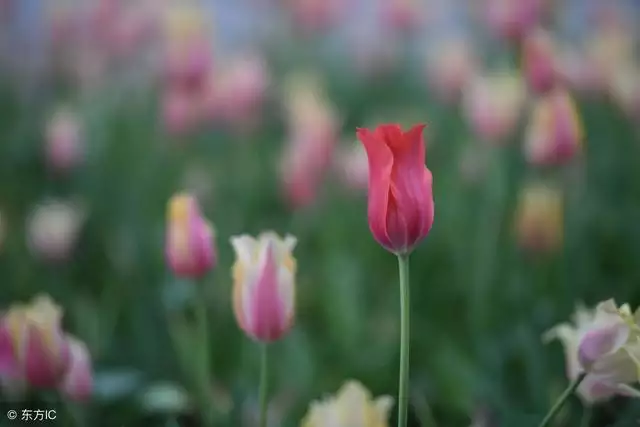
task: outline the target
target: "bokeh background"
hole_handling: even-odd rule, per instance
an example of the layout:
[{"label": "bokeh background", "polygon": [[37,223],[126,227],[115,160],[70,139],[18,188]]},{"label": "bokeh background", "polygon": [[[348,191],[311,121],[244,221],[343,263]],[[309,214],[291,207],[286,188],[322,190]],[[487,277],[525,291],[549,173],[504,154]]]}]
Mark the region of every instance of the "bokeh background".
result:
[{"label": "bokeh background", "polygon": [[[298,426],[311,401],[336,391],[348,377],[360,380],[377,396],[397,393],[399,296],[396,259],[372,240],[366,218],[367,160],[355,139],[355,128],[393,121],[404,126],[426,122],[427,165],[433,171],[436,214],[432,232],[412,255],[411,426],[529,426],[539,420],[567,383],[561,344],[543,345],[541,334],[569,317],[578,301],[591,305],[614,296],[618,302],[639,303],[640,260],[640,78],[637,54],[638,3],[633,1],[427,0],[253,0],[185,2],[153,0],[1,0],[0,7],[0,298],[3,308],[45,291],[65,308],[64,326],[87,343],[93,358],[95,387],[92,399],[80,408],[87,425],[198,425],[189,404],[191,399],[169,338],[167,320],[197,289],[206,288],[210,316],[212,405],[234,426],[255,426],[259,356],[257,346],[238,329],[231,308],[231,236],[270,229],[298,236],[297,316],[294,330],[274,346],[271,426]],[[522,39],[542,27],[550,33],[556,79],[575,98],[585,135],[574,156],[552,165],[531,159],[525,146],[537,95],[524,77]],[[200,284],[177,280],[164,263],[165,203],[178,190],[195,193],[216,230],[218,265]],[[586,410],[575,399],[556,421],[556,426],[632,426],[640,416],[640,405],[621,398]]]}]

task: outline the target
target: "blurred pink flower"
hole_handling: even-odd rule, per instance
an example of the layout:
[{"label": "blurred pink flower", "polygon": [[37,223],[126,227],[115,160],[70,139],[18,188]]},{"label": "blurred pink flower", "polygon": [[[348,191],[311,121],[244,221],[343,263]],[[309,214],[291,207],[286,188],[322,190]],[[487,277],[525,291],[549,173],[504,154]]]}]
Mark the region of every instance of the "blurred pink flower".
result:
[{"label": "blurred pink flower", "polygon": [[60,2],[46,2],[46,11],[47,29],[49,33],[49,38],[54,49],[59,49],[67,45],[78,33],[80,21],[80,16],[77,10],[71,5]]},{"label": "blurred pink flower", "polygon": [[216,265],[217,257],[215,243],[215,233],[210,223],[202,216],[198,202],[192,195],[180,193],[171,198],[168,204],[165,250],[165,254],[168,265],[176,276],[195,279],[200,278]]},{"label": "blurred pink flower", "polygon": [[70,362],[70,348],[61,326],[62,311],[48,296],[39,295],[28,305],[17,304],[13,306],[3,315],[0,326],[0,370],[3,376],[11,378],[24,378],[31,386],[41,388],[53,388],[58,386],[64,377]]},{"label": "blurred pink flower", "polygon": [[157,20],[153,13],[153,11],[143,7],[143,3],[142,4],[130,5],[123,10],[120,16],[113,24],[108,33],[106,42],[108,50],[117,57],[130,57],[136,53],[143,45],[147,41],[151,39],[156,29]]},{"label": "blurred pink flower", "polygon": [[269,85],[269,73],[265,62],[259,55],[248,55],[235,58],[227,62],[224,68],[214,70],[210,75],[202,95],[202,114],[208,119],[220,119],[226,122],[238,124],[247,123],[255,119]]},{"label": "blurred pink flower", "polygon": [[289,129],[289,141],[285,148],[282,163],[282,180],[285,192],[291,204],[295,207],[302,207],[309,204],[315,200],[317,189],[331,165],[334,148],[338,141],[339,123],[337,113],[326,97],[321,80],[317,75],[310,73],[299,73],[289,77],[285,83],[285,94],[284,99]]},{"label": "blurred pink flower", "polygon": [[523,45],[523,70],[529,86],[534,93],[544,93],[552,89],[557,80],[555,60],[554,43],[551,34],[540,28],[538,28],[527,35],[524,40]]},{"label": "blurred pink flower", "polygon": [[192,94],[182,89],[176,88],[167,90],[162,99],[162,116],[165,128],[168,133],[172,135],[183,135],[189,133],[194,127],[198,125],[199,113],[197,98]]},{"label": "blurred pink flower", "polygon": [[213,57],[212,52],[213,45],[211,32],[209,30],[209,22],[204,18],[208,15],[197,3],[174,3],[166,9],[163,28],[166,70],[169,85],[185,86],[196,91],[200,91],[211,69]]},{"label": "blurred pink flower", "polygon": [[48,261],[64,261],[68,259],[74,249],[86,216],[84,209],[79,203],[54,200],[48,200],[35,207],[27,221],[28,244],[33,253]]},{"label": "blurred pink flower", "polygon": [[382,14],[385,24],[393,30],[400,31],[410,31],[416,29],[425,23],[426,13],[423,0],[387,0],[383,2]]},{"label": "blurred pink flower", "polygon": [[365,150],[362,144],[351,142],[348,147],[344,147],[336,152],[334,159],[334,164],[341,180],[350,188],[356,190],[367,190],[368,184],[368,158]]},{"label": "blurred pink flower", "polygon": [[535,101],[531,117],[526,131],[524,147],[526,159],[531,163],[537,165],[547,165],[562,164],[568,162],[579,152],[583,138],[583,129],[577,108],[570,94],[562,88],[558,87]]},{"label": "blurred pink flower", "polygon": [[197,39],[188,43],[171,45],[167,46],[166,55],[166,69],[168,84],[196,91],[200,90],[210,72],[212,64],[212,55],[210,43],[205,39]]},{"label": "blurred pink flower", "polygon": [[574,90],[583,93],[597,93],[603,91],[606,86],[606,76],[603,71],[590,56],[571,47],[565,47],[559,54],[557,60],[557,72],[559,81]]},{"label": "blurred pink flower", "polygon": [[85,400],[91,395],[93,378],[90,355],[84,343],[64,333],[61,323],[63,310],[48,296],[42,294],[37,296],[28,304],[14,304],[3,314],[0,323],[0,376],[10,384],[18,385],[24,382],[30,387],[47,389],[56,388],[73,400]]},{"label": "blurred pink flower", "polygon": [[485,3],[488,23],[495,33],[504,38],[519,40],[538,24],[542,13],[544,4],[542,0],[486,0]]},{"label": "blurred pink flower", "polygon": [[45,145],[47,164],[53,169],[57,171],[67,171],[75,167],[82,161],[84,153],[84,137],[81,123],[77,114],[72,110],[65,106],[57,107],[46,126],[45,135]]},{"label": "blurred pink flower", "polygon": [[295,26],[304,34],[308,35],[327,30],[337,22],[341,17],[345,4],[345,0],[284,0],[290,9]]},{"label": "blurred pink flower", "polygon": [[431,86],[442,100],[448,103],[458,101],[463,89],[472,76],[476,67],[476,59],[473,51],[465,39],[455,38],[436,43],[433,50],[429,50],[425,63],[429,82]]},{"label": "blurred pink flower", "polygon": [[478,75],[471,79],[463,91],[463,112],[476,136],[487,142],[501,142],[512,133],[519,120],[526,98],[526,87],[520,75],[510,72],[501,72],[484,75]]},{"label": "blurred pink flower", "polygon": [[67,342],[70,358],[68,367],[60,385],[60,390],[70,399],[76,401],[83,401],[88,399],[91,395],[93,387],[93,379],[91,358],[88,349],[84,343],[73,337],[67,336]]},{"label": "blurred pink flower", "polygon": [[231,243],[236,255],[236,260],[232,270],[233,280],[233,309],[240,328],[252,338],[259,341],[268,342],[280,339],[293,325],[295,314],[295,287],[296,261],[292,253],[297,242],[296,238],[290,235],[280,238],[275,232],[264,232],[256,238],[246,235],[231,237]]},{"label": "blurred pink flower", "polygon": [[294,208],[300,208],[310,204],[316,199],[318,189],[330,166],[333,152],[337,139],[332,128],[310,128],[305,131],[301,130],[294,133],[287,145],[282,164],[282,178],[285,192],[288,200]]},{"label": "blurred pink flower", "polygon": [[640,398],[640,392],[631,385],[638,382],[640,369],[640,342],[638,337],[640,312],[632,313],[628,304],[618,307],[613,299],[599,303],[594,309],[587,309],[580,305],[575,312],[573,324],[568,322],[557,325],[543,335],[543,341],[560,340],[564,347],[566,361],[567,375],[570,380],[574,379],[582,372],[586,372],[586,376],[577,390],[577,394],[586,405],[607,401],[617,395]]}]

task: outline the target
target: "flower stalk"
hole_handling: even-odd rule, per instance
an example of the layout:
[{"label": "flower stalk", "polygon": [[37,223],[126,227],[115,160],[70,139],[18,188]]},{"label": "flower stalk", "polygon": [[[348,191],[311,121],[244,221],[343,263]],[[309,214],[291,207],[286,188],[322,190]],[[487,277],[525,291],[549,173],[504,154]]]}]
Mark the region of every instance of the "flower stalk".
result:
[{"label": "flower stalk", "polygon": [[586,373],[582,372],[573,380],[558,399],[554,405],[549,411],[538,427],[545,427],[549,426],[554,417],[555,417],[569,397],[574,393],[586,375]]},{"label": "flower stalk", "polygon": [[398,255],[400,290],[401,325],[400,350],[399,386],[398,399],[398,427],[406,427],[407,423],[409,392],[409,371],[410,331],[410,294],[409,271],[409,254]]},{"label": "flower stalk", "polygon": [[268,360],[268,343],[263,343],[261,347],[260,377],[260,383],[259,400],[260,404],[259,427],[267,427],[268,407],[268,384],[269,376],[268,367],[269,369]]}]

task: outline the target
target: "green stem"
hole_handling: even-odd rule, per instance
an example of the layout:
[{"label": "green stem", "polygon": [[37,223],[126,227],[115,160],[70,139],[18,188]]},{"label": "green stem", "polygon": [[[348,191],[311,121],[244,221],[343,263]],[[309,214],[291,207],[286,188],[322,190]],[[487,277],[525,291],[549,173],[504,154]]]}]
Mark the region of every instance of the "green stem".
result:
[{"label": "green stem", "polygon": [[260,389],[259,393],[260,405],[260,410],[259,427],[267,427],[268,403],[268,344],[262,344],[261,355],[260,380]]},{"label": "green stem", "polygon": [[575,391],[587,374],[583,372],[571,382],[547,414],[538,427],[547,427],[560,410],[566,401]]},{"label": "green stem", "polygon": [[193,347],[199,350],[199,355],[198,366],[200,370],[199,378],[194,378],[199,385],[199,390],[201,405],[201,410],[203,422],[208,426],[213,426],[216,415],[215,407],[211,393],[210,383],[211,379],[209,361],[209,340],[207,310],[207,299],[204,294],[199,302],[197,302],[196,313],[197,328],[199,335],[197,342],[191,343]]},{"label": "green stem", "polygon": [[398,255],[399,276],[400,284],[401,327],[400,348],[399,390],[398,395],[398,427],[406,427],[407,423],[409,392],[409,360],[410,338],[410,295],[409,272],[409,254]]}]

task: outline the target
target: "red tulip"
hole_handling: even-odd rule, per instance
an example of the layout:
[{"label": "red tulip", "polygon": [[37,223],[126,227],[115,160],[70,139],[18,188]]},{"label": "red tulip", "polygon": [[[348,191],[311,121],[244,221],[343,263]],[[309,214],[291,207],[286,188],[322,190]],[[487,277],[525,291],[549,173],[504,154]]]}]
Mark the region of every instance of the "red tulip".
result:
[{"label": "red tulip", "polygon": [[398,124],[379,125],[373,132],[363,128],[357,129],[357,136],[364,146],[367,153],[369,164],[368,217],[370,229],[375,239],[386,249],[397,254],[408,254],[429,232],[433,224],[434,212],[434,205],[432,189],[432,174],[425,165],[425,149],[422,134],[425,125],[417,125],[404,133]]}]

